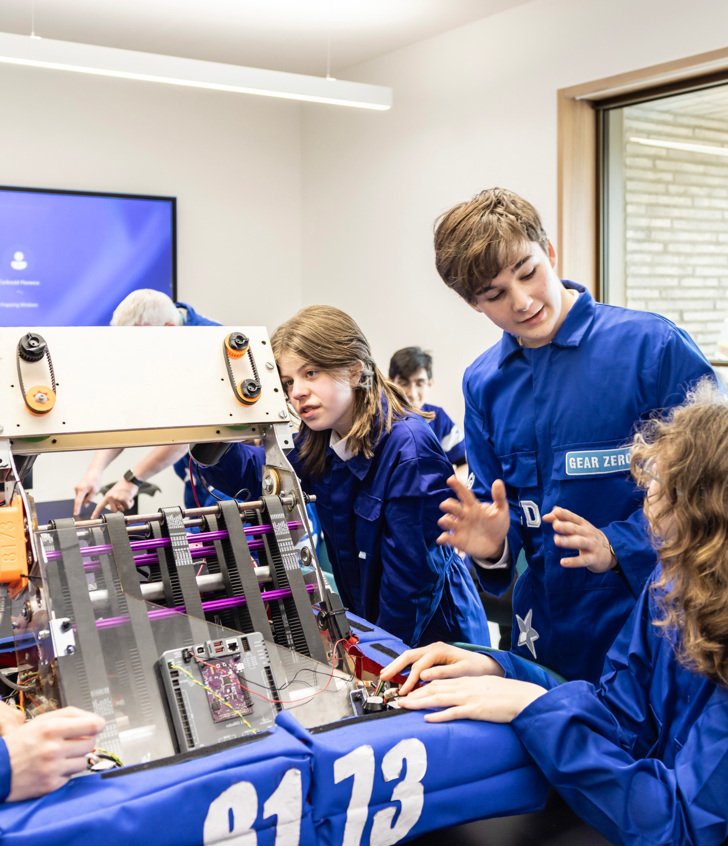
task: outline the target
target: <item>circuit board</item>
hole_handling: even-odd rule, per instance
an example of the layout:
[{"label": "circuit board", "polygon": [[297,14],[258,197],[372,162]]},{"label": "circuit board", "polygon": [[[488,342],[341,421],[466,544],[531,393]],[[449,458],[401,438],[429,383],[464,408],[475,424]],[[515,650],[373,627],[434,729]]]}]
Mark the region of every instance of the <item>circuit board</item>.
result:
[{"label": "circuit board", "polygon": [[234,635],[165,651],[160,658],[158,666],[179,751],[188,751],[268,729],[272,726],[277,712],[281,708],[265,642],[261,634],[255,632],[245,635]]},{"label": "circuit board", "polygon": [[250,692],[245,686],[244,666],[239,656],[231,656],[207,662],[198,662],[203,683],[206,687],[206,693],[213,721],[216,723],[252,714],[254,709]]}]

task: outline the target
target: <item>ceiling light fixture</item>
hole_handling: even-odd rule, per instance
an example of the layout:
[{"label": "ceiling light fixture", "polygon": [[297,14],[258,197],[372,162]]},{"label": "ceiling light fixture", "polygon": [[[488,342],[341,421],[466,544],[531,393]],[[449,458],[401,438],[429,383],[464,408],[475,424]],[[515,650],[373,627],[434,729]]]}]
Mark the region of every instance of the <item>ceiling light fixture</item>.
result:
[{"label": "ceiling light fixture", "polygon": [[722,156],[728,156],[728,147],[687,142],[674,141],[667,139],[634,136],[629,138],[629,142],[634,142],[646,146],[650,146],[706,154]]},{"label": "ceiling light fixture", "polygon": [[382,86],[219,63],[86,44],[4,33],[0,33],[0,62],[51,69],[264,96],[377,110],[388,110],[392,103],[392,89]]}]

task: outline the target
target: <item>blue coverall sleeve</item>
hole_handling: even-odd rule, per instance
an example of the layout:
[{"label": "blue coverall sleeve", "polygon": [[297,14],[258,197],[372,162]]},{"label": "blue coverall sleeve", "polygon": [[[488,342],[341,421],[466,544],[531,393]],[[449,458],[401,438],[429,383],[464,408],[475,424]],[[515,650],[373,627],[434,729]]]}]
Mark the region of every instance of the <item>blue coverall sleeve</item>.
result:
[{"label": "blue coverall sleeve", "polygon": [[[694,342],[683,330],[675,328],[665,336],[659,358],[659,371],[656,382],[656,395],[651,401],[651,411],[664,411],[683,402],[687,393],[701,378],[708,377],[716,381],[715,373]],[[634,595],[638,596],[655,565],[655,556],[644,516],[640,506],[626,520],[613,522],[605,526],[597,526],[604,532],[615,551],[617,559]]]},{"label": "blue coverall sleeve", "polygon": [[[201,471],[205,481],[229,496],[237,498],[241,496],[246,499],[258,499],[261,495],[262,468],[265,462],[265,452],[264,448],[242,443],[233,443],[215,465],[201,467]],[[243,491],[249,492],[246,496]]]},{"label": "blue coverall sleeve", "polygon": [[375,624],[409,644],[416,645],[439,603],[443,590],[448,554],[435,544],[439,531],[437,521],[440,515],[439,504],[446,496],[448,467],[444,455],[433,452],[401,461],[391,474],[386,498],[382,505],[384,512],[380,551],[382,571],[379,593],[379,615]]},{"label": "blue coverall sleeve", "polygon": [[509,651],[499,650],[491,650],[483,652],[496,661],[504,671],[505,677],[530,682],[541,686],[548,690],[562,683],[564,678],[545,667]]},{"label": "blue coverall sleeve", "polygon": [[[523,744],[549,780],[577,814],[616,844],[646,846],[659,843],[710,846],[720,844],[728,837],[728,806],[725,793],[728,782],[728,733],[725,726],[728,713],[725,697],[713,697],[689,727],[682,747],[675,737],[657,738],[661,728],[650,700],[650,690],[654,688],[656,636],[647,607],[647,590],[611,650],[599,688],[583,681],[568,682],[555,688],[529,705],[512,723]],[[668,683],[664,690],[655,691],[659,698],[675,696]]]},{"label": "blue coverall sleeve", "polygon": [[439,425],[440,430],[438,435],[441,444],[451,464],[458,465],[465,463],[466,459],[466,454],[464,437],[463,433],[444,409],[440,408],[438,413],[440,418]]},{"label": "blue coverall sleeve", "polygon": [[4,740],[0,737],[0,802],[5,801],[10,793],[11,785],[11,768],[9,754]]},{"label": "blue coverall sleeve", "polygon": [[[503,479],[503,469],[487,437],[484,420],[481,410],[471,396],[466,378],[463,385],[466,406],[465,417],[465,445],[469,469],[473,479],[472,491],[482,501],[491,502],[491,484],[497,479]],[[484,589],[496,596],[506,593],[513,579],[515,565],[523,545],[520,527],[520,515],[518,511],[518,504],[509,500],[511,525],[507,537],[507,542],[510,552],[510,565],[504,568],[492,569],[485,569],[477,565],[472,568],[476,573]]]}]

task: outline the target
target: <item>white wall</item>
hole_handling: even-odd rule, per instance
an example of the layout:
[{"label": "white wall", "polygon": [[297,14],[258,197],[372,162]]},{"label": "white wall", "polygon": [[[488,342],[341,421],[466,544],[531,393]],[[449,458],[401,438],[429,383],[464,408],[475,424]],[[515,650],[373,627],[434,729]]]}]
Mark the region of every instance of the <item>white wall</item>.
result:
[{"label": "white wall", "polygon": [[464,367],[498,336],[483,317],[473,312],[440,282],[433,265],[432,226],[436,215],[487,186],[502,185],[526,195],[539,209],[556,241],[556,91],[560,88],[724,47],[728,30],[728,3],[720,0],[537,0],[404,49],[350,70],[345,76],[394,87],[394,106],[391,112],[373,115],[308,107],[303,116],[303,284],[307,302],[330,302],[352,312],[371,339],[378,362],[385,367],[392,351],[401,346],[418,343],[434,351],[436,397],[455,417],[463,414],[459,382]]},{"label": "white wall", "polygon": [[[500,184],[526,194],[536,205],[553,233],[556,215],[556,89],[722,47],[728,27],[728,2],[713,0],[534,0],[517,8],[401,50],[338,75],[395,88],[393,111],[380,113],[293,104],[229,94],[0,66],[4,120],[0,140],[1,181],[7,184],[171,194],[179,198],[179,292],[204,313],[226,322],[278,324],[304,303],[329,302],[350,310],[370,337],[381,366],[398,346],[419,343],[435,352],[437,400],[459,417],[462,411],[459,383],[463,367],[498,337],[481,316],[470,310],[438,280],[433,268],[431,238],[433,218],[485,186]],[[78,471],[65,465],[45,477],[43,466],[73,457],[42,457],[36,465],[45,500],[69,495]]]},{"label": "white wall", "polygon": [[[10,185],[170,195],[178,198],[178,294],[203,314],[226,324],[276,324],[300,305],[300,107],[296,104],[260,98],[0,65],[3,117],[0,135],[0,183]],[[89,457],[71,453],[40,457],[34,466],[36,498],[50,500],[68,498]],[[158,391],[160,401],[168,401],[159,367],[139,373],[140,390]],[[129,466],[134,456],[125,455],[112,465],[105,480],[116,480]],[[163,477],[169,500],[179,501],[181,487],[171,471]],[[98,387],[89,386],[89,397],[101,403]],[[148,503],[162,504],[158,497]]]}]

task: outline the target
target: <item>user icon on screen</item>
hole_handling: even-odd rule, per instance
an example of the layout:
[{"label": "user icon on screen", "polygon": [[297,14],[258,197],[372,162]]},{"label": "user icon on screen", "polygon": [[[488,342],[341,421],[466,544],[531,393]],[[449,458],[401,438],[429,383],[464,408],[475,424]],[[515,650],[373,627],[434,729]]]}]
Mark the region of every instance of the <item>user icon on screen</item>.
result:
[{"label": "user icon on screen", "polygon": [[22,270],[26,269],[28,264],[22,251],[16,251],[10,263],[11,267],[16,270]]}]

